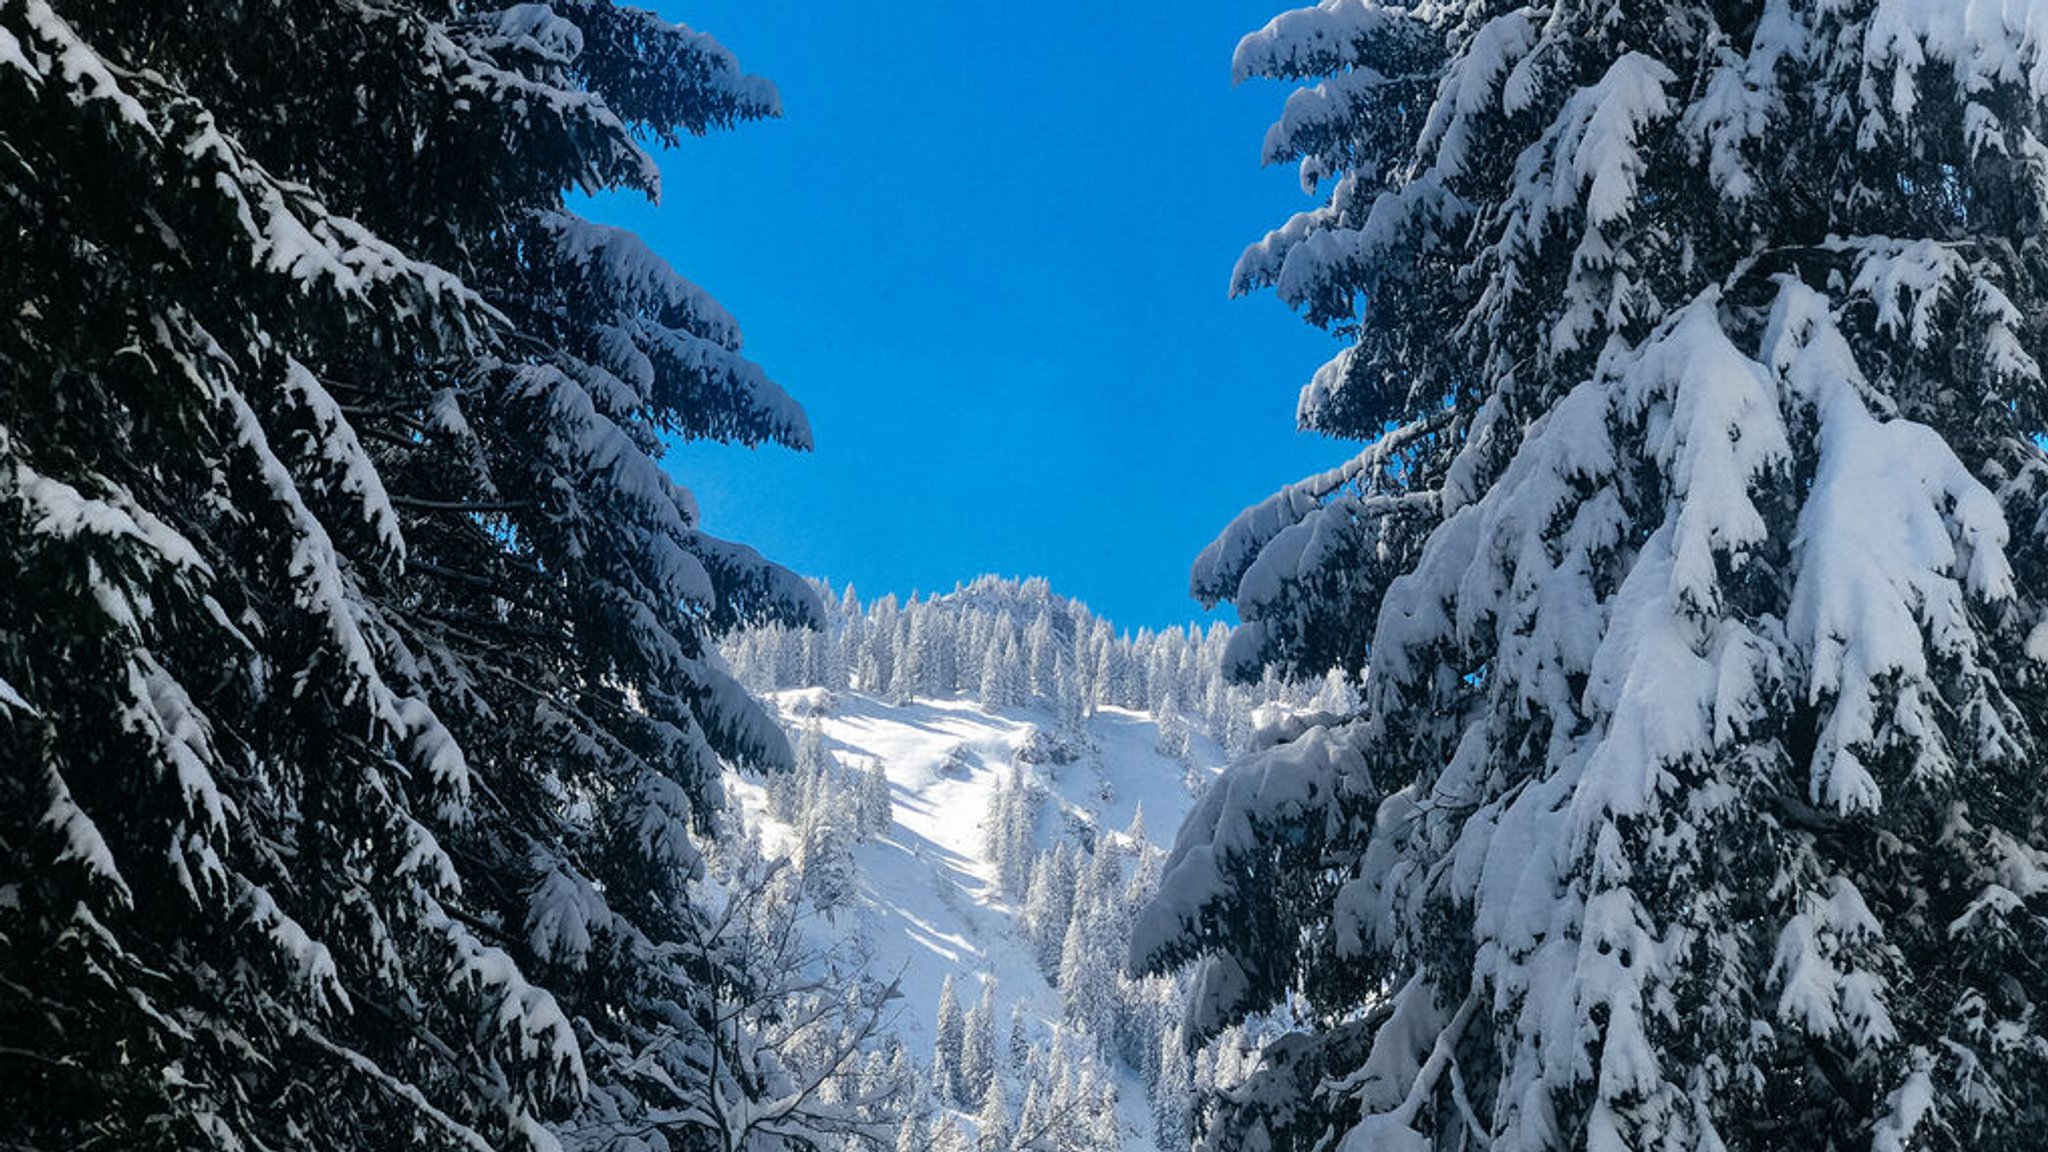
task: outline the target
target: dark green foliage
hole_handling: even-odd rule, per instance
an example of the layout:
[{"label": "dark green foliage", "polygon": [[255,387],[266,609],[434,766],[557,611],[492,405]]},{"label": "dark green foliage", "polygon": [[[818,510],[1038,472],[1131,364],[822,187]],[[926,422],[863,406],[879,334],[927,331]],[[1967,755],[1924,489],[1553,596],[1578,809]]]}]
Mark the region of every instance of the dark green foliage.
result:
[{"label": "dark green foliage", "polygon": [[702,34],[596,0],[506,6],[426,0],[248,3],[0,1],[0,565],[0,1143],[36,1148],[503,1147],[694,1145],[720,1139],[738,1099],[778,1094],[789,1075],[743,1036],[726,1008],[757,980],[693,885],[725,762],[786,766],[787,743],[707,653],[710,631],[747,618],[809,619],[816,605],[801,581],[700,530],[692,503],[655,462],[670,435],[809,446],[803,413],[741,355],[732,318],[628,235],[583,222],[564,207],[566,190],[656,186],[640,135],[668,140],[776,112],[776,94]]},{"label": "dark green foliage", "polygon": [[2048,1119],[2048,800],[2041,769],[2048,710],[2048,454],[2048,273],[2039,236],[2048,214],[2048,62],[2035,12],[1997,3],[1573,1],[1547,5],[1335,1],[1284,15],[1239,46],[1238,75],[1305,81],[1266,146],[1329,196],[1245,253],[1237,288],[1268,288],[1354,341],[1303,390],[1299,421],[1374,447],[1244,513],[1196,564],[1197,595],[1235,601],[1245,621],[1226,658],[1235,673],[1364,669],[1363,715],[1235,767],[1189,822],[1138,934],[1141,965],[1198,964],[1198,1034],[1288,1004],[1312,1026],[1205,1115],[1210,1147],[1238,1147],[1263,1127],[1277,1147],[1887,1151],[2031,1149]]}]

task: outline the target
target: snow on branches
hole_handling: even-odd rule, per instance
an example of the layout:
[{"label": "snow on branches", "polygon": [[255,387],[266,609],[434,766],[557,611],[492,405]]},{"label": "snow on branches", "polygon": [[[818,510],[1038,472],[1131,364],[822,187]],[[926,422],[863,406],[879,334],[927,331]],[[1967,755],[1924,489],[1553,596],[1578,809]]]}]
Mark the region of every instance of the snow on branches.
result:
[{"label": "snow on branches", "polygon": [[206,10],[74,0],[0,0],[0,233],[10,238],[0,304],[0,719],[0,1029],[9,1037],[0,1143],[151,1148],[340,1147],[561,1148],[717,1138],[696,1105],[714,1082],[731,1111],[772,1113],[787,1138],[809,1131],[810,1095],[792,1102],[744,1021],[719,1016],[706,985],[751,983],[757,957],[726,955],[700,861],[728,761],[786,765],[787,741],[710,652],[714,630],[760,616],[803,623],[818,606],[800,579],[702,531],[693,502],[657,462],[668,434],[808,446],[803,411],[744,355],[733,318],[635,240],[569,213],[567,190],[657,185],[643,142],[776,113],[776,92],[703,33],[602,0],[480,5],[292,1]]},{"label": "snow on branches", "polygon": [[1268,137],[1268,160],[1296,158],[1327,199],[1246,251],[1237,287],[1272,286],[1316,323],[1352,322],[1353,343],[1303,389],[1303,422],[1377,443],[1355,465],[1293,487],[1242,515],[1196,563],[1197,592],[1236,602],[1246,621],[1230,656],[1241,671],[1365,666],[1362,716],[1232,769],[1184,830],[1133,958],[1152,967],[1194,962],[1217,1028],[1305,995],[1320,1026],[1271,1050],[1270,1089],[1221,1099],[1207,1121],[1219,1148],[1264,1118],[1312,1144],[1351,1147],[1775,1147],[1791,1132],[1821,1148],[2020,1148],[2046,1099],[2048,1045],[2037,1043],[2044,811],[2038,764],[2048,706],[2035,654],[2048,555],[2036,540],[2047,415],[2037,334],[2048,291],[2024,252],[2048,211],[2038,169],[2048,50],[2025,6],[1801,3],[1513,6],[1330,1],[1278,19],[1239,46],[1238,73],[1309,82]]}]

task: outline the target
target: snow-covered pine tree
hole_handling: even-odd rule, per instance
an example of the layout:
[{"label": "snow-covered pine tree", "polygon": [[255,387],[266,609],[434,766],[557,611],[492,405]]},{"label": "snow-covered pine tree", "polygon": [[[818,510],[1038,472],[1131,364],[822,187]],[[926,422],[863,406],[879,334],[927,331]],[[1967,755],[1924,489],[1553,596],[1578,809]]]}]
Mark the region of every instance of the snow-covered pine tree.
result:
[{"label": "snow-covered pine tree", "polygon": [[1021,655],[1024,666],[1027,695],[1051,699],[1056,691],[1054,681],[1059,643],[1053,627],[1051,610],[1040,612],[1024,630],[1022,641]]},{"label": "snow-covered pine tree", "polygon": [[1189,1052],[1177,1027],[1163,1028],[1157,1039],[1159,1050],[1155,1066],[1155,1078],[1148,1086],[1152,1114],[1154,1142],[1161,1150],[1180,1150],[1190,1144],[1193,1118],[1192,1066]]},{"label": "snow-covered pine tree", "polygon": [[1141,801],[1134,809],[1133,818],[1123,834],[1134,860],[1133,872],[1124,888],[1120,910],[1126,915],[1148,903],[1157,887],[1160,866],[1159,851],[1153,847],[1145,823],[1144,808]]},{"label": "snow-covered pine tree", "polygon": [[1041,970],[1050,977],[1058,974],[1063,944],[1073,918],[1076,869],[1072,851],[1066,840],[1055,842],[1052,852],[1034,858],[1024,911],[1025,928],[1034,943]]},{"label": "snow-covered pine tree", "polygon": [[793,767],[796,776],[811,786],[811,790],[819,795],[803,797],[803,803],[808,806],[817,806],[826,803],[822,796],[833,786],[841,783],[841,766],[826,742],[821,719],[814,716],[807,719],[796,742]]},{"label": "snow-covered pine tree", "polygon": [[900,611],[894,594],[886,594],[871,604],[860,631],[858,653],[852,661],[854,686],[861,691],[880,697],[887,692],[895,659],[896,630]]},{"label": "snow-covered pine tree", "polygon": [[1046,1099],[1040,1083],[1034,1080],[1026,1083],[1023,1102],[1020,1108],[1011,1147],[1016,1152],[1040,1152],[1051,1148]]},{"label": "snow-covered pine tree", "polygon": [[914,1061],[901,1037],[891,1037],[889,1044],[889,1061],[885,1077],[891,1094],[906,1103],[902,1119],[906,1124],[918,1105],[917,1098],[921,1085]]},{"label": "snow-covered pine tree", "polygon": [[948,1113],[939,1118],[931,1135],[929,1146],[932,1152],[975,1152],[975,1146],[966,1134],[956,1117]]},{"label": "snow-covered pine tree", "polygon": [[997,1079],[989,1083],[977,1117],[977,1135],[974,1147],[976,1152],[1011,1152],[1014,1129],[1007,1101],[1007,1096],[1001,1081]]},{"label": "snow-covered pine tree", "polygon": [[960,1057],[961,1104],[965,1109],[979,1106],[993,1083],[1000,1081],[995,1016],[996,981],[991,977],[983,977],[981,995],[975,1006],[968,1010],[963,1024]]},{"label": "snow-covered pine tree", "polygon": [[961,1099],[960,1083],[961,1053],[964,1031],[964,1020],[953,976],[949,971],[943,979],[939,999],[936,1007],[933,1052],[934,1086],[942,1102],[955,1103]]},{"label": "snow-covered pine tree", "polygon": [[1045,795],[1043,786],[1029,776],[1022,765],[1014,764],[991,796],[984,823],[987,858],[996,866],[999,889],[1008,897],[1022,901],[1028,897],[1034,864],[1037,859],[1036,830]]},{"label": "snow-covered pine tree", "polygon": [[1060,946],[1057,984],[1066,1018],[1085,1030],[1098,1044],[1107,1046],[1113,1033],[1118,976],[1117,955],[1123,921],[1112,919],[1102,903],[1078,903]]},{"label": "snow-covered pine tree", "polygon": [[1124,1128],[1116,1116],[1116,1087],[1104,1073],[1100,1064],[1091,1064],[1081,1071],[1081,1118],[1089,1152],[1120,1152],[1124,1146]]},{"label": "snow-covered pine tree", "polygon": [[1194,1024],[1206,1032],[1302,991],[1326,1027],[1279,1050],[1215,1111],[1213,1147],[1256,1125],[1304,1147],[1876,1150],[2034,1148],[2048,1119],[2048,791],[2041,776],[2048,714],[2048,406],[2041,373],[2048,278],[2039,240],[2048,211],[2048,34],[2038,5],[1890,0],[1328,2],[1281,16],[1238,46],[1236,74],[1302,82],[1265,147],[1330,194],[1244,254],[1237,288],[1266,287],[1356,339],[1302,390],[1303,425],[1374,442],[1361,456],[1245,512],[1196,563],[1196,593],[1238,604],[1234,670],[1367,668],[1358,722],[1311,732],[1230,772],[1189,819],[1133,946],[1143,968],[1199,961]]},{"label": "snow-covered pine tree", "polygon": [[899,640],[887,687],[886,697],[892,704],[903,705],[911,702],[922,688],[928,671],[924,663],[925,653],[920,642],[922,638],[918,622],[924,616],[914,598],[899,625]]},{"label": "snow-covered pine tree", "polygon": [[894,1152],[932,1152],[936,1146],[932,1140],[923,1112],[915,1110],[905,1115],[899,1125],[893,1147]]},{"label": "snow-covered pine tree", "polygon": [[884,762],[878,758],[870,758],[855,776],[855,801],[859,814],[859,824],[863,838],[870,839],[888,834],[893,824],[893,802],[891,788]]},{"label": "snow-covered pine tree", "polygon": [[1159,711],[1155,713],[1157,725],[1155,749],[1160,755],[1183,761],[1190,755],[1191,747],[1188,725],[1171,698],[1167,697],[1161,701]]},{"label": "snow-covered pine tree", "polygon": [[774,113],[776,95],[705,35],[599,0],[522,4],[280,0],[226,5],[0,0],[0,717],[0,1143],[23,1146],[202,1147],[533,1147],[604,1143],[625,1124],[691,1145],[757,1119],[800,1133],[802,1115],[706,1107],[784,1094],[791,1070],[745,1039],[707,994],[759,983],[733,964],[693,889],[699,832],[719,805],[721,759],[787,764],[787,743],[704,652],[707,631],[764,611],[796,622],[813,610],[802,582],[701,531],[691,502],[656,463],[666,435],[807,444],[803,413],[742,354],[735,322],[632,237],[567,212],[565,188],[654,188],[657,169],[638,144]]},{"label": "snow-covered pine tree", "polygon": [[1012,1004],[1005,1046],[1006,1064],[1011,1076],[1020,1082],[1024,1079],[1025,1071],[1031,1051],[1029,1018],[1022,1000]]},{"label": "snow-covered pine tree", "polygon": [[1005,630],[992,637],[984,653],[977,684],[977,694],[985,710],[991,712],[1012,706],[1022,701],[1013,701],[1010,688],[1013,679],[1012,670],[1015,659],[1015,645]]},{"label": "snow-covered pine tree", "polygon": [[1069,652],[1063,649],[1056,656],[1052,695],[1052,704],[1059,729],[1064,732],[1082,732],[1089,713],[1086,696],[1075,659]]},{"label": "snow-covered pine tree", "polygon": [[840,797],[833,796],[834,803],[816,803],[806,808],[795,830],[798,838],[797,864],[805,891],[820,909],[829,912],[846,902],[856,889],[858,868],[852,854],[852,842],[856,837],[847,825]]},{"label": "snow-covered pine tree", "polygon": [[769,812],[777,819],[794,826],[809,827],[821,816],[840,817],[838,809],[843,784],[837,759],[826,745],[821,722],[812,716],[796,734],[792,770],[770,776],[765,787]]}]

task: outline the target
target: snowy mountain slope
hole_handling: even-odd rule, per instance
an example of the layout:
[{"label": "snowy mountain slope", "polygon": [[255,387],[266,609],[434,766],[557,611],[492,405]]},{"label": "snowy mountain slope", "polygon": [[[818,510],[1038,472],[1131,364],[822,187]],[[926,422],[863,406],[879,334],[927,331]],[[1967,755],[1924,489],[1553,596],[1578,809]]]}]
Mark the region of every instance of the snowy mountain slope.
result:
[{"label": "snowy mountain slope", "polygon": [[[975,1003],[986,979],[996,981],[996,1023],[1006,1035],[1013,1006],[1021,1006],[1032,1045],[1049,1042],[1063,1017],[1062,1001],[1024,928],[1022,901],[1004,892],[988,846],[987,821],[1001,790],[1031,780],[1046,790],[1031,839],[1035,852],[1049,852],[1055,844],[1112,843],[1124,851],[1126,876],[1137,866],[1127,832],[1142,809],[1146,853],[1162,853],[1202,783],[1218,771],[1224,754],[1213,742],[1197,734],[1184,761],[1160,754],[1158,724],[1147,714],[1107,706],[1085,720],[1070,763],[1025,763],[1018,752],[1057,726],[1051,711],[1030,706],[989,712],[970,699],[920,700],[897,706],[858,693],[810,689],[775,692],[767,698],[794,728],[816,721],[828,752],[848,770],[879,762],[886,770],[893,818],[886,832],[852,848],[857,871],[850,896],[830,911],[807,917],[805,930],[820,942],[844,945],[878,980],[897,980],[901,995],[893,1028],[920,1066],[933,1062],[935,1013],[948,975],[962,1003]],[[769,853],[798,853],[798,832],[773,816],[766,781],[743,777],[732,780],[732,792]],[[1125,1067],[1116,1074],[1119,1125],[1129,1150],[1154,1147],[1144,1091],[1134,1071]],[[1012,1066],[1006,1043],[999,1067]]]}]

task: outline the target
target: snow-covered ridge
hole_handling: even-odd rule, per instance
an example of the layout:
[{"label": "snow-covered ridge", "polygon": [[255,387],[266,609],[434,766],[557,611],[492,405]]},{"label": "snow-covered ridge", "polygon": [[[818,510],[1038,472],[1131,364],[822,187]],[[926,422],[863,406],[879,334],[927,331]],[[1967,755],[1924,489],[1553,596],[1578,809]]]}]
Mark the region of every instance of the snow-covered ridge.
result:
[{"label": "snow-covered ridge", "polygon": [[[794,731],[800,767],[793,778],[736,775],[728,784],[744,820],[768,855],[788,854],[802,874],[809,906],[802,927],[822,949],[859,961],[872,976],[899,991],[891,1030],[918,1067],[940,1144],[979,1130],[980,1091],[949,1097],[933,1067],[960,1059],[941,1037],[940,1005],[950,983],[956,1002],[975,1005],[992,985],[992,1026],[1000,1037],[993,1072],[1010,1107],[1036,1099],[1039,1116],[1016,1114],[1014,1131],[1053,1123],[1046,1054],[1056,1050],[1070,1063],[1068,1093],[1115,1094],[1115,1132],[1084,1105],[1067,1108],[1063,1119],[1083,1148],[1154,1148],[1146,1080],[1157,1074],[1159,1038],[1178,1022],[1179,993],[1165,981],[1143,986],[1120,977],[1130,917],[1170,839],[1200,790],[1221,769],[1222,749],[1205,735],[1185,736],[1180,756],[1163,751],[1160,722],[1143,712],[1108,705],[1067,728],[1042,705],[989,709],[963,696],[892,704],[867,694],[815,688],[774,691],[767,697]],[[1048,881],[1035,875],[1058,859],[1068,885],[1114,889],[1092,917],[1076,906],[1063,933],[1047,920]],[[890,822],[856,840],[862,784],[878,766],[887,783]],[[846,784],[843,792],[804,776],[822,757]],[[1142,1022],[1144,1052],[1134,1065],[1116,1052],[1140,1047],[1134,1037],[1109,1035]],[[1017,796],[1031,797],[1018,836]],[[1007,847],[992,827],[998,820],[1011,828]],[[831,891],[820,892],[811,871],[822,870]]]},{"label": "snow-covered ridge", "polygon": [[1311,682],[1231,683],[1221,665],[1233,634],[1224,626],[1124,633],[1040,580],[983,577],[943,595],[870,600],[817,584],[824,612],[813,629],[766,623],[725,636],[720,649],[734,677],[777,712],[795,750],[793,772],[730,781],[743,824],[741,869],[781,870],[778,900],[796,916],[814,965],[861,974],[873,990],[891,992],[893,1015],[869,1042],[877,1091],[909,1099],[899,1149],[976,1148],[1089,1150],[1187,1146],[1194,1097],[1235,1082],[1254,1043],[1250,1028],[1199,1031],[1208,1042],[1190,1051],[1184,976],[1127,976],[1132,926],[1155,890],[1165,847],[1228,760],[1272,741],[1290,718],[1349,713],[1356,699],[1342,674]]}]

